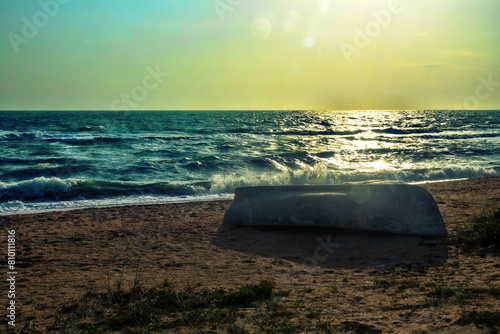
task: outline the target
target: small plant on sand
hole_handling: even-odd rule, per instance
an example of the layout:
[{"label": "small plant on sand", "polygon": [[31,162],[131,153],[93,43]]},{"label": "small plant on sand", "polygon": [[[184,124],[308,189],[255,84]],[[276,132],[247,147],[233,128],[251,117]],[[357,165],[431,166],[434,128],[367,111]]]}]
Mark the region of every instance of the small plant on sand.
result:
[{"label": "small plant on sand", "polygon": [[373,281],[373,288],[379,288],[384,290],[385,291],[391,287],[396,285],[397,283],[397,281],[392,277],[388,278],[378,278]]},{"label": "small plant on sand", "polygon": [[79,242],[83,240],[83,237],[78,235],[74,236],[76,235],[72,236],[71,235],[70,240],[71,240],[75,242]]},{"label": "small plant on sand", "polygon": [[303,289],[304,293],[311,293],[315,290],[311,287],[307,287]]},{"label": "small plant on sand", "polygon": [[490,287],[488,288],[463,288],[458,290],[456,294],[456,298],[459,303],[463,304],[467,304],[471,300],[475,300],[487,297],[490,297],[498,299],[500,298],[500,288]]},{"label": "small plant on sand", "polygon": [[491,248],[497,251],[500,251],[500,208],[488,213],[484,213],[473,219],[471,224],[466,226],[462,226],[450,236],[450,242],[454,244],[465,251],[469,251],[480,248]]},{"label": "small plant on sand", "polygon": [[276,298],[268,300],[258,308],[258,312],[252,317],[254,324],[259,328],[259,332],[266,333],[293,333],[297,332],[297,326],[291,320],[295,314],[283,306],[280,302],[282,298],[288,295],[279,293]]},{"label": "small plant on sand", "polygon": [[382,333],[382,330],[375,327],[371,325],[367,325],[356,321],[345,321],[340,324],[339,329],[340,330],[344,332],[348,332],[358,334]]},{"label": "small plant on sand", "polygon": [[275,292],[274,283],[269,281],[262,281],[258,284],[248,284],[233,292],[228,292],[223,289],[203,289],[189,286],[182,290],[175,289],[171,283],[167,281],[157,287],[145,288],[136,281],[130,290],[124,290],[121,280],[113,287],[109,287],[107,292],[98,293],[90,291],[81,298],[70,303],[60,309],[58,316],[49,330],[61,332],[103,332],[108,330],[124,332],[142,332],[161,331],[174,328],[206,329],[216,330],[221,328],[237,330],[236,321],[244,315],[237,310],[241,307],[247,307],[257,301],[270,301],[276,296],[283,296],[287,293]]},{"label": "small plant on sand", "polygon": [[274,265],[284,266],[285,264],[283,260],[282,259],[274,258],[272,262],[273,266]]},{"label": "small plant on sand", "polygon": [[320,318],[314,324],[316,333],[334,333],[334,326],[330,320],[323,320]]},{"label": "small plant on sand", "polygon": [[480,311],[471,311],[463,314],[463,316],[455,323],[462,326],[466,326],[472,324],[483,327],[487,327],[490,331],[491,334],[498,334],[500,330],[500,312]]},{"label": "small plant on sand", "polygon": [[25,324],[22,329],[17,330],[11,327],[6,323],[5,328],[5,333],[12,334],[42,334],[42,332],[37,330],[36,331],[35,325],[31,322],[29,321],[25,323]]},{"label": "small plant on sand", "polygon": [[230,293],[223,294],[215,303],[219,306],[240,306],[244,307],[249,306],[252,302],[262,300],[271,299],[274,295],[274,283],[269,281],[262,281],[259,285],[252,284],[248,284],[242,287],[237,291]]},{"label": "small plant on sand", "polygon": [[439,298],[439,299],[443,300],[447,299],[452,296],[456,294],[455,290],[450,287],[444,286],[435,286],[428,294],[429,297]]},{"label": "small plant on sand", "polygon": [[251,259],[245,259],[247,260],[243,260],[242,263],[256,263],[256,261]]}]

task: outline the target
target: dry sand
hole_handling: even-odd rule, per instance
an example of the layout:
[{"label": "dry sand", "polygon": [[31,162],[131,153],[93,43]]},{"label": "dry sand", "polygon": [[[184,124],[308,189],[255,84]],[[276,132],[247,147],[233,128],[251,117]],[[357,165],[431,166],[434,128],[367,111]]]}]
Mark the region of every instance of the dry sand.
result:
[{"label": "dry sand", "polygon": [[[500,287],[499,257],[493,254],[466,255],[435,239],[378,234],[346,233],[324,230],[279,230],[265,231],[246,228],[233,229],[222,226],[223,216],[232,201],[212,201],[157,205],[142,205],[65,211],[0,217],[3,232],[0,240],[5,246],[7,230],[15,230],[17,238],[17,283],[16,287],[18,327],[28,319],[34,322],[39,331],[52,323],[59,308],[70,299],[80,297],[90,288],[100,291],[121,279],[130,287],[137,278],[145,285],[153,285],[169,279],[180,285],[201,283],[205,287],[231,289],[266,279],[275,281],[278,289],[290,291],[290,295],[280,301],[283,305],[298,312],[295,322],[299,325],[309,321],[305,315],[311,308],[318,311],[322,320],[338,324],[344,321],[357,321],[377,327],[388,333],[488,333],[474,326],[463,327],[453,323],[467,310],[500,311],[500,299],[485,295],[464,302],[452,297],[443,299],[428,296],[435,285],[457,289]],[[500,177],[422,184],[436,199],[449,232],[471,217],[485,210],[497,208],[500,203]],[[7,304],[7,286],[4,280],[0,299],[2,306]]]}]

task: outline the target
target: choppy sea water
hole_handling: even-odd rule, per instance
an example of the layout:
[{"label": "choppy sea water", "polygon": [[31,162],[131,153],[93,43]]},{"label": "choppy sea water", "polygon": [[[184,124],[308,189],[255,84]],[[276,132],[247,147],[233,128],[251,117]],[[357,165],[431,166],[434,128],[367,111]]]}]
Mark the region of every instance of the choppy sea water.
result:
[{"label": "choppy sea water", "polygon": [[236,187],[259,185],[335,184],[354,181],[395,179],[410,182],[419,182],[493,176],[500,174],[500,111],[0,111],[0,213],[29,212],[39,210],[108,205],[230,198]]}]

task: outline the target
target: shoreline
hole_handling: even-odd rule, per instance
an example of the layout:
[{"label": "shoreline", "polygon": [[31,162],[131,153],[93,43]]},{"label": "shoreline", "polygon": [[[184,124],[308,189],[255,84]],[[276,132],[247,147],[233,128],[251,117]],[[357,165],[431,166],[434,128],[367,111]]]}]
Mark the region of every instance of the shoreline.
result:
[{"label": "shoreline", "polygon": [[226,198],[222,197],[218,199],[207,199],[191,200],[193,199],[185,200],[178,200],[166,201],[150,202],[136,203],[114,204],[109,205],[107,204],[88,206],[69,207],[50,209],[45,209],[28,211],[4,212],[0,212],[0,216],[22,215],[37,214],[55,212],[60,212],[78,210],[82,210],[104,208],[126,207],[129,206],[154,205],[163,205],[185,203],[209,202],[214,201],[219,201],[234,200],[234,193],[231,198]]},{"label": "shoreline", "polygon": [[[216,199],[207,199],[203,198],[197,199],[174,199],[170,201],[145,202],[137,203],[113,204],[109,204],[82,206],[66,207],[50,209],[46,209],[23,211],[22,210],[11,212],[0,212],[0,217],[5,216],[22,215],[37,214],[55,212],[60,212],[78,210],[82,210],[100,208],[106,208],[148,205],[165,205],[177,203],[191,203],[202,202],[221,201],[234,200],[234,193],[232,194],[228,194],[227,198],[220,193],[221,197]],[[414,182],[404,182],[408,184],[420,186],[428,184],[450,182],[456,182],[460,181],[481,179],[500,178],[500,176],[486,176],[488,177],[468,178],[451,179],[441,180],[418,181]],[[393,180],[396,182],[401,182],[403,181]],[[390,180],[379,180],[382,181],[392,181]],[[379,181],[378,179],[373,181]]]},{"label": "shoreline", "polygon": [[[334,324],[344,321],[356,321],[380,328],[389,333],[424,331],[446,333],[485,333],[474,326],[462,327],[455,323],[463,313],[464,305],[455,297],[440,298],[433,295],[434,289],[449,289],[456,292],[500,287],[499,280],[498,256],[486,253],[474,255],[463,254],[454,248],[428,238],[318,230],[304,231],[270,231],[247,228],[232,229],[223,226],[222,219],[232,200],[119,206],[0,216],[0,222],[5,230],[16,230],[16,267],[19,279],[16,283],[20,327],[27,321],[32,321],[38,330],[44,331],[53,323],[61,307],[72,300],[77,300],[88,291],[105,291],[119,282],[127,290],[138,280],[146,287],[158,284],[167,279],[180,287],[199,284],[208,289],[224,288],[233,291],[246,284],[267,280],[275,281],[277,289],[291,292],[280,301],[285,309],[293,311],[301,300]],[[435,197],[449,233],[462,224],[479,213],[500,207],[500,176],[449,182],[430,183],[423,186]],[[499,297],[482,295],[466,303],[467,310],[500,310]],[[301,323],[309,321],[302,313],[294,316],[293,322]],[[0,303],[6,304],[7,294],[0,294]],[[317,258],[318,248],[326,243],[332,247],[321,248]],[[7,233],[3,233],[0,239],[3,243]],[[7,282],[1,286],[5,292]]]}]

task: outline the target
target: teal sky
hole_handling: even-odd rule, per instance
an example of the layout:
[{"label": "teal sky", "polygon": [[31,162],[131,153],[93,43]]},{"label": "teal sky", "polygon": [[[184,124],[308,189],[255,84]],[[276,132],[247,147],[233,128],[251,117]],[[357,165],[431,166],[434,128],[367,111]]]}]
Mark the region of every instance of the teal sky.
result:
[{"label": "teal sky", "polygon": [[1,0],[0,8],[0,109],[308,109],[500,109],[500,0],[352,0],[100,0]]}]

